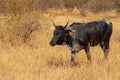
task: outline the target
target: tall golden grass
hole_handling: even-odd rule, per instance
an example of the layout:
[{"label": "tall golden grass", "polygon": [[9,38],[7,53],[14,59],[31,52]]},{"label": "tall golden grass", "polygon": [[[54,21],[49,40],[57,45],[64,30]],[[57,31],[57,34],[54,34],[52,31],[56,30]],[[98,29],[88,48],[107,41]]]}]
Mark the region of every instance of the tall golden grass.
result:
[{"label": "tall golden grass", "polygon": [[[34,20],[33,18],[36,17],[40,27],[30,35],[28,42],[24,44],[20,44],[18,47],[17,44],[21,42],[19,37],[14,37],[15,35],[9,40],[13,40],[14,45],[15,46],[11,45],[10,41],[7,41],[11,35],[13,35],[14,34],[6,30],[6,27],[11,26],[13,25],[18,26],[22,25],[25,20],[26,23],[26,19],[24,19],[18,20],[19,22],[14,18],[12,19],[15,19],[16,23],[12,22],[8,22],[9,18],[10,15],[0,15],[0,20],[1,36],[3,32],[4,34],[2,39],[1,37],[0,48],[0,80],[120,80],[120,57],[119,59],[120,53],[120,29],[119,24],[120,26],[120,20],[119,16],[115,11],[111,11],[103,13],[92,13],[88,11],[85,17],[79,15],[79,11],[75,10],[71,11],[70,13],[67,9],[61,10],[56,10],[50,9],[44,13],[42,13],[42,17],[41,18],[40,12],[35,12],[31,14],[26,14],[32,16],[34,16],[30,18]],[[104,58],[103,52],[99,46],[93,47],[90,48],[92,59],[92,63],[89,63],[83,50],[79,52],[76,56],[75,61],[76,65],[73,67],[70,66],[70,57],[71,55],[69,49],[65,46],[60,46],[50,47],[49,42],[52,37],[52,33],[54,29],[53,25],[52,25],[51,21],[54,20],[55,23],[61,25],[65,25],[68,20],[70,25],[73,22],[87,22],[100,19],[104,19],[103,18],[107,19],[113,23],[113,33],[111,38],[110,47],[110,51],[108,57],[108,61],[103,61],[103,56]],[[25,16],[21,16],[21,17],[25,17],[26,18]],[[29,21],[28,18],[27,21]],[[3,43],[2,41],[3,38]]]}]

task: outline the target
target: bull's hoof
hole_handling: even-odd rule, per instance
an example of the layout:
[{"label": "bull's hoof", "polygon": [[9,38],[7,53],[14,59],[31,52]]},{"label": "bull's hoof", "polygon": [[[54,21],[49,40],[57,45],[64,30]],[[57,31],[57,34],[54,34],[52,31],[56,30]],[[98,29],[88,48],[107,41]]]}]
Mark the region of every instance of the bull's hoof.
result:
[{"label": "bull's hoof", "polygon": [[70,62],[70,66],[73,66],[74,64],[74,62]]},{"label": "bull's hoof", "polygon": [[79,67],[81,65],[77,62],[71,62],[70,65],[72,67]]}]

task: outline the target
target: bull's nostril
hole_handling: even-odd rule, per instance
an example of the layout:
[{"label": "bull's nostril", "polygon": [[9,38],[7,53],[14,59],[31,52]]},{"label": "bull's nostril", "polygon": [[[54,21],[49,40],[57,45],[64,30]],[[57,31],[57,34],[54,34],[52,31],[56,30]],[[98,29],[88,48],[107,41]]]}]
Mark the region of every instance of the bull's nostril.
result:
[{"label": "bull's nostril", "polygon": [[56,46],[53,44],[51,44],[51,46]]},{"label": "bull's nostril", "polygon": [[50,44],[52,46],[56,46],[54,44]]},{"label": "bull's nostril", "polygon": [[50,43],[51,46],[55,46],[55,44],[51,42]]}]

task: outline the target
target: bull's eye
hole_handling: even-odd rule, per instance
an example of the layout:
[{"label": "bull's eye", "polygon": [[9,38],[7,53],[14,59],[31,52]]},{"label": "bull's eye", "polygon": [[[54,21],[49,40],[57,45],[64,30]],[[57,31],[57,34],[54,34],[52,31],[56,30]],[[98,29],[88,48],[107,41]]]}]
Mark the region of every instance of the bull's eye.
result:
[{"label": "bull's eye", "polygon": [[56,36],[60,34],[58,33],[56,33]]}]

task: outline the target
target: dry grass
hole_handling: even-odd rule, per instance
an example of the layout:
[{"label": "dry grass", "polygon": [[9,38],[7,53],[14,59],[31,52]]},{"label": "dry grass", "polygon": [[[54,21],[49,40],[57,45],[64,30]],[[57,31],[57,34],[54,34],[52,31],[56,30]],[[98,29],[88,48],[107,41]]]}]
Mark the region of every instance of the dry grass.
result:
[{"label": "dry grass", "polygon": [[[30,46],[24,44],[20,46],[13,47],[7,43],[6,44],[1,42],[0,51],[0,80],[120,80],[120,57],[119,59],[120,53],[120,26],[119,28],[120,23],[120,19],[117,14],[113,11],[108,12],[104,13],[99,13],[95,14],[88,12],[87,11],[87,16],[83,17],[78,14],[80,13],[76,14],[76,10],[73,10],[73,12],[68,12],[65,8],[65,10],[58,11],[48,10],[48,12],[42,14],[46,19],[41,26],[48,26],[42,31],[37,31],[32,34],[30,43],[31,47],[28,47]],[[73,22],[86,22],[95,20],[99,19],[103,19],[101,18],[105,18],[113,22],[113,32],[110,44],[111,49],[108,57],[108,61],[103,61],[103,53],[99,46],[98,46],[91,48],[92,64],[89,63],[83,50],[76,55],[76,60],[75,58],[76,66],[74,67],[69,66],[70,60],[70,53],[69,49],[65,46],[60,46],[52,47],[48,44],[52,36],[52,32],[54,29],[53,24],[52,26],[51,22],[54,18],[55,23],[63,25],[69,20],[69,24]],[[0,20],[1,27],[2,26],[6,26],[6,25],[3,20]],[[4,19],[2,18],[0,18],[0,19]]]}]

